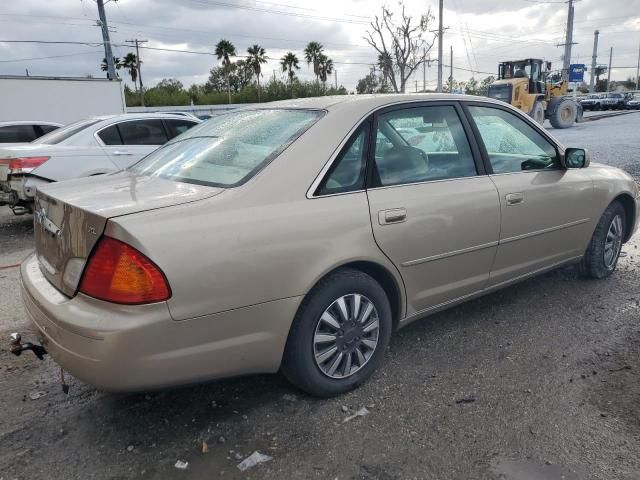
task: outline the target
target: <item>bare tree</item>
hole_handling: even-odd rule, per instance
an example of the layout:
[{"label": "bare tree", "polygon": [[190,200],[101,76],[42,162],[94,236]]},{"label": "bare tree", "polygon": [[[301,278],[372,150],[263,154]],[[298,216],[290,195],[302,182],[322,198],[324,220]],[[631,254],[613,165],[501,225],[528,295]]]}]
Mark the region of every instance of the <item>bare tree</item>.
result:
[{"label": "bare tree", "polygon": [[399,2],[399,22],[394,21],[394,13],[387,7],[383,5],[381,17],[375,15],[375,20],[370,24],[371,28],[363,39],[378,52],[378,62],[386,78],[396,93],[404,93],[406,84],[413,73],[426,60],[429,52],[435,43],[436,35],[434,34],[430,41],[423,38],[428,31],[428,26],[434,19],[430,9],[425,13],[421,15],[419,21],[415,24],[412,17],[406,14],[404,2]]}]

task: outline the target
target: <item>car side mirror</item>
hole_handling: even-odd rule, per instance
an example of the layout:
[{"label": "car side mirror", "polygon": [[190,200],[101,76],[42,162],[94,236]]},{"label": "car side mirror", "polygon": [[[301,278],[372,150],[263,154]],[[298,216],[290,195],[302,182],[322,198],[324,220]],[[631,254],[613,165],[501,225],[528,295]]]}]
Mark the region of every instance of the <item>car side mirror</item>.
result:
[{"label": "car side mirror", "polygon": [[579,148],[566,148],[564,155],[564,166],[567,168],[585,168],[589,166],[590,162],[590,155],[587,149]]}]

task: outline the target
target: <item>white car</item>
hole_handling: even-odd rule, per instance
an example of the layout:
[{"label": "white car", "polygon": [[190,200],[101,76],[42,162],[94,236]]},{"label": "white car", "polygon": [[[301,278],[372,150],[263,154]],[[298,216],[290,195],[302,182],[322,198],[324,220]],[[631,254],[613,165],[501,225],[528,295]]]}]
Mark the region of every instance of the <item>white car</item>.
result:
[{"label": "white car", "polygon": [[62,124],[44,121],[30,121],[18,121],[0,122],[0,144],[13,143],[26,143],[30,142],[63,126]]},{"label": "white car", "polygon": [[129,114],[85,119],[68,125],[43,136],[29,144],[0,147],[0,205],[9,205],[15,214],[31,213],[36,190],[39,185],[76,178],[109,173],[124,169],[132,165],[161,145],[199,123],[199,119],[169,114],[154,113],[150,114]]}]

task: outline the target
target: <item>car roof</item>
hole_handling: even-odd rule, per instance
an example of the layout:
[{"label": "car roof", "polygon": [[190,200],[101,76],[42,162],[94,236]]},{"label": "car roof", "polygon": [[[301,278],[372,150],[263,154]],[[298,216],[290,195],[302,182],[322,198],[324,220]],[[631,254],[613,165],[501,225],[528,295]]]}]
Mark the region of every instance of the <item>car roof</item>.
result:
[{"label": "car roof", "polygon": [[17,121],[10,121],[0,122],[0,126],[23,125],[48,125],[60,127],[64,124],[49,121],[29,120],[19,120]]},{"label": "car roof", "polygon": [[490,98],[477,96],[454,94],[424,93],[418,94],[374,94],[340,95],[286,100],[271,102],[259,106],[253,105],[247,109],[264,108],[291,108],[332,110],[335,109],[354,108],[354,110],[359,110],[363,108],[375,109],[389,105],[393,105],[402,103],[448,101],[458,101],[462,100],[469,101],[501,104],[505,103]]}]

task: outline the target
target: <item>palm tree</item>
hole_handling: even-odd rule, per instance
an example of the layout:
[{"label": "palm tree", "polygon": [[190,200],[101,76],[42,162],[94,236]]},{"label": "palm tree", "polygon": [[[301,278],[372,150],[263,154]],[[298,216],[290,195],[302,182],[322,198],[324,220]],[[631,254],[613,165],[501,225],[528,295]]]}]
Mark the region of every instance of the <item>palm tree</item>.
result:
[{"label": "palm tree", "polygon": [[[122,68],[122,64],[119,58],[114,56],[113,59],[114,69],[118,70]],[[106,57],[102,60],[101,66],[101,70],[105,72],[109,71],[108,70],[108,67]],[[119,77],[117,73],[116,71],[116,77]]]},{"label": "palm tree", "polygon": [[313,66],[314,73],[316,77],[316,81],[318,81],[319,75],[319,59],[324,49],[323,45],[320,42],[313,41],[308,43],[308,44],[304,51],[305,59],[308,65],[312,64]]},{"label": "palm tree", "polygon": [[282,72],[286,72],[288,76],[290,85],[292,88],[292,84],[295,77],[295,70],[300,70],[299,61],[296,55],[292,52],[287,52],[287,54],[282,57],[280,61],[280,64],[282,68]]},{"label": "palm tree", "polygon": [[260,87],[261,65],[267,63],[266,52],[264,48],[256,44],[255,44],[247,49],[248,56],[247,61],[256,76],[258,88],[258,99],[260,102]]},{"label": "palm tree", "polygon": [[222,64],[226,79],[229,102],[231,104],[231,98],[229,76],[231,72],[231,61],[229,57],[236,56],[236,52],[235,47],[231,42],[225,39],[221,39],[217,44],[215,49],[215,53],[218,60],[222,60]]},{"label": "palm tree", "polygon": [[122,68],[124,68],[129,74],[134,85],[136,91],[138,91],[137,78],[138,80],[138,61],[137,57],[135,53],[129,52],[124,58],[121,63]]},{"label": "palm tree", "polygon": [[323,54],[320,54],[318,61],[318,67],[320,80],[323,82],[323,88],[326,87],[326,82],[329,76],[333,71],[333,62],[330,58]]}]

